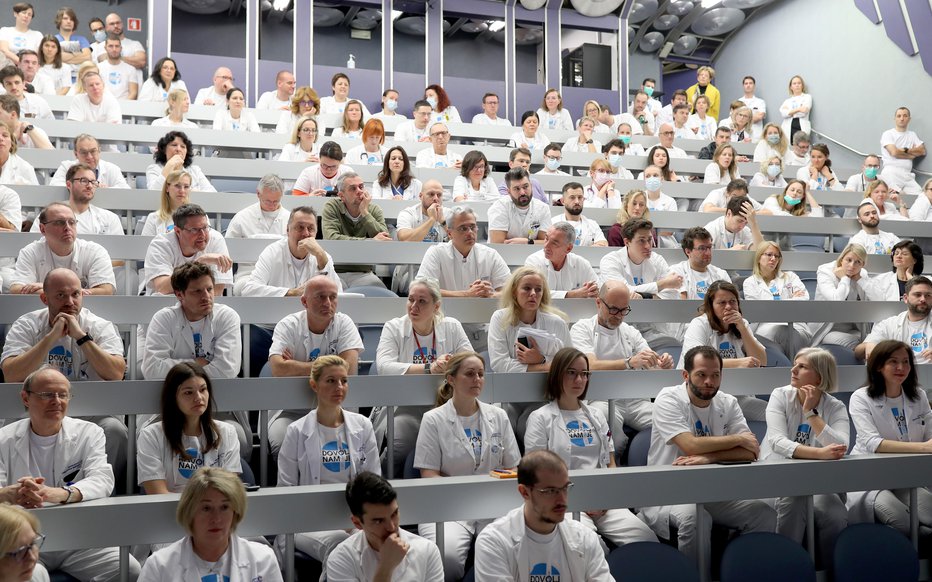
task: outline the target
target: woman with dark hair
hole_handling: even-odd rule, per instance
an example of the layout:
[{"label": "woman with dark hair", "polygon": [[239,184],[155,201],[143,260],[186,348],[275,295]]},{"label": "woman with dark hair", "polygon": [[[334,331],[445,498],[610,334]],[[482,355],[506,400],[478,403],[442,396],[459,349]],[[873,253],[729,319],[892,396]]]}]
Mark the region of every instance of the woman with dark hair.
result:
[{"label": "woman with dark hair", "polygon": [[912,240],[901,240],[892,247],[891,257],[892,267],[890,271],[876,276],[869,280],[866,285],[867,295],[868,300],[875,301],[901,301],[904,294],[907,281],[914,276],[921,275],[924,269],[924,260],[922,248]]},{"label": "woman with dark hair", "polygon": [[540,121],[538,114],[533,111],[529,110],[524,112],[521,118],[521,130],[513,134],[510,139],[509,147],[516,148],[522,147],[532,151],[538,150],[542,151],[551,142],[543,133],[539,131]]},{"label": "woman with dark hair", "polygon": [[38,57],[40,66],[40,71],[47,75],[53,80],[56,93],[59,95],[65,95],[73,84],[72,80],[73,66],[62,62],[62,52],[60,43],[54,35],[45,35],[42,40],[38,53]]},{"label": "woman with dark hair", "polygon": [[198,165],[193,164],[194,154],[194,146],[184,132],[178,131],[170,131],[158,141],[153,157],[155,162],[147,167],[146,175],[147,181],[147,189],[154,190],[160,190],[167,176],[173,172],[181,170],[186,170],[192,178],[192,191],[217,192]]},{"label": "woman with dark hair", "polygon": [[400,146],[395,146],[388,149],[383,159],[383,166],[372,186],[371,195],[372,199],[417,200],[423,185],[411,172],[411,165],[410,160],[404,148]]},{"label": "woman with dark hair", "polygon": [[706,184],[714,184],[725,186],[730,182],[741,177],[738,171],[737,161],[734,146],[729,143],[725,143],[718,146],[715,150],[711,163],[706,167],[703,182]]},{"label": "woman with dark hair", "polygon": [[303,86],[297,88],[291,98],[289,110],[283,111],[276,126],[275,133],[291,135],[295,124],[303,117],[313,117],[318,124],[319,135],[324,135],[325,131],[324,124],[317,118],[320,111],[320,99],[316,91],[312,88],[308,86]]},{"label": "woman with dark hair", "polygon": [[831,168],[832,163],[829,157],[829,149],[826,144],[819,143],[811,145],[810,154],[810,160],[808,166],[801,167],[797,172],[796,178],[808,184],[810,190],[843,190],[844,187]]},{"label": "woman with dark hair", "polygon": [[446,124],[453,123],[461,123],[461,118],[456,108],[452,103],[446,91],[439,84],[432,84],[425,88],[424,99],[432,106],[431,123],[441,122]]},{"label": "woman with dark hair", "polygon": [[558,90],[554,88],[550,88],[545,92],[540,106],[537,111],[537,115],[545,127],[552,130],[563,131],[573,131],[574,128],[572,119],[568,110],[563,107],[563,100]]},{"label": "woman with dark hair", "polygon": [[193,362],[182,362],[172,367],[166,376],[161,393],[161,421],[150,424],[141,430],[138,439],[137,462],[138,471],[137,480],[147,494],[180,493],[189,479],[200,467],[218,467],[237,473],[241,472],[239,444],[235,428],[228,423],[212,419],[216,407],[212,394],[212,384],[207,374],[201,366]]},{"label": "woman with dark hair", "polygon": [[[647,166],[654,166],[661,170],[661,176],[663,181],[679,181],[679,177],[670,167],[670,158],[668,150],[663,146],[658,144],[652,147],[647,154]],[[641,172],[636,179],[640,180],[645,179],[645,172]]]},{"label": "woman with dark hair", "polygon": [[768,210],[775,216],[805,216],[824,217],[824,210],[817,202],[806,182],[800,180],[792,179],[786,185],[782,193],[769,196],[763,203],[762,208]]},{"label": "woman with dark hair", "polygon": [[[349,97],[350,85],[350,79],[345,73],[339,72],[332,76],[331,82],[332,96],[324,97],[319,100],[319,104],[320,116],[323,124],[329,127],[335,127],[339,126],[346,107],[352,99]],[[361,106],[363,118],[370,118],[370,113],[366,107],[361,101],[357,101]]]},{"label": "woman with dark hair", "polygon": [[213,130],[248,132],[261,132],[260,127],[253,113],[247,109],[244,93],[240,88],[232,87],[226,92],[226,102],[227,108],[218,110],[213,121]]},{"label": "woman with dark hair", "polygon": [[379,165],[383,164],[386,148],[384,147],[385,137],[384,123],[379,119],[373,118],[366,122],[362,129],[361,136],[362,143],[350,149],[347,153],[345,158],[348,163],[368,165]]},{"label": "woman with dark hair", "polygon": [[[926,393],[919,385],[913,353],[908,344],[894,340],[883,340],[875,346],[867,360],[867,383],[851,395],[849,410],[856,429],[857,438],[852,455],[884,453],[903,454],[932,454],[932,413]],[[908,536],[910,529],[909,501],[910,489],[849,492],[848,505],[851,523],[875,521],[895,528]],[[928,487],[918,487],[918,519],[921,526],[932,527],[932,494]]]},{"label": "woman with dark hair", "polygon": [[[526,453],[536,450],[546,449],[560,455],[569,470],[589,470],[615,467],[614,448],[611,428],[600,410],[589,406],[585,400],[589,385],[590,375],[588,358],[579,349],[568,347],[560,350],[555,355],[547,376],[546,397],[549,403],[530,413],[524,440]],[[585,511],[580,514],[581,521],[616,545],[646,541],[657,541],[656,534],[627,508]]]},{"label": "woman with dark hair", "polygon": [[[476,475],[487,475],[494,470],[514,470],[521,459],[516,439],[507,415],[502,409],[478,400],[484,386],[485,367],[482,357],[474,352],[459,352],[447,361],[442,384],[438,390],[437,407],[425,413],[418,434],[415,450],[414,467],[420,470],[421,478],[435,478]],[[444,523],[444,568],[446,581],[462,579],[471,543],[480,530],[492,520],[476,520]],[[419,525],[419,534],[432,541],[436,540],[435,523]]]},{"label": "woman with dark hair", "polygon": [[453,198],[454,202],[467,201],[493,201],[501,197],[498,188],[490,175],[491,167],[485,155],[480,150],[471,150],[464,156],[460,170],[460,175],[455,178],[453,186]]},{"label": "woman with dark hair", "polygon": [[174,60],[169,57],[164,57],[155,63],[149,78],[143,84],[139,91],[138,101],[150,101],[163,102],[168,99],[168,95],[172,90],[179,89],[187,90],[185,83],[181,79],[181,75]]}]

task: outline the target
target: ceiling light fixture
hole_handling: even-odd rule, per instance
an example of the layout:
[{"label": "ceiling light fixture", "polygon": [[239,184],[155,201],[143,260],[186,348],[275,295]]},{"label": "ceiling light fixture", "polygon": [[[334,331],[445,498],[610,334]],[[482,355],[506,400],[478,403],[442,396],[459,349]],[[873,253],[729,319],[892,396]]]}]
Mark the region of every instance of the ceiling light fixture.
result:
[{"label": "ceiling light fixture", "polygon": [[506,27],[504,21],[489,21],[489,30],[492,32],[497,32],[502,30]]}]

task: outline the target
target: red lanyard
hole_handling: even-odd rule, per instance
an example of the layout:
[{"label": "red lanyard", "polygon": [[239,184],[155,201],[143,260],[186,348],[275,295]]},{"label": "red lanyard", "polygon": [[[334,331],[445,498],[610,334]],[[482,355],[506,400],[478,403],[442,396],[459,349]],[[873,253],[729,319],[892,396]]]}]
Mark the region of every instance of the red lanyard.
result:
[{"label": "red lanyard", "polygon": [[[432,333],[432,348],[430,353],[424,354],[424,358],[427,363],[431,363],[435,360],[436,346],[436,332],[435,329]],[[422,348],[419,342],[417,332],[412,329],[417,348],[418,353],[422,353]]]}]

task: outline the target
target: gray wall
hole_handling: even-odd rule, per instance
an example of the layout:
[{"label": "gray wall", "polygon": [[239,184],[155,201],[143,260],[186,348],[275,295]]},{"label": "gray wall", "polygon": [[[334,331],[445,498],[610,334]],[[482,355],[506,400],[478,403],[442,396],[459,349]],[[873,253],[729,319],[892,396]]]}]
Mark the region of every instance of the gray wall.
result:
[{"label": "gray wall", "polygon": [[[852,1],[783,0],[742,28],[725,48],[716,63],[716,85],[722,92],[723,105],[741,96],[741,78],[749,73],[757,78],[759,95],[767,101],[769,120],[779,120],[778,108],[787,95],[788,80],[797,73],[804,78],[813,97],[812,121],[815,128],[861,152],[877,152],[880,148],[879,140],[883,131],[893,127],[894,110],[903,104],[912,110],[913,120],[910,127],[927,143],[932,142],[932,120],[928,115],[932,89],[932,78],[924,70],[918,57],[908,57],[887,38],[882,25],[874,25],[858,11]],[[829,143],[833,160],[844,162],[842,149]],[[927,156],[919,168],[932,173],[932,164]]]}]

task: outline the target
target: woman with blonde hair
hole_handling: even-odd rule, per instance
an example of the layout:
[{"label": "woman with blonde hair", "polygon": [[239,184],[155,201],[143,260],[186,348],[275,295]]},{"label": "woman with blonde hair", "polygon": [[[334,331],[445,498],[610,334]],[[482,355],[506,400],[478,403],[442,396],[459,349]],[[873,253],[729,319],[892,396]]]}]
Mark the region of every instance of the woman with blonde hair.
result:
[{"label": "woman with blonde hair", "polygon": [[869,183],[865,190],[864,199],[870,198],[877,207],[880,219],[895,220],[909,220],[910,216],[905,203],[897,192],[891,191],[887,183],[884,180],[878,179]]},{"label": "woman with blonde hair", "polygon": [[596,100],[587,100],[584,104],[583,109],[583,113],[576,122],[577,128],[582,118],[589,117],[594,119],[596,123],[593,131],[597,133],[611,133],[611,128],[599,121],[601,113],[601,106]]},{"label": "woman with blonde hair", "polygon": [[[297,88],[291,98],[290,108],[282,113],[276,126],[275,133],[292,135],[294,126],[300,118],[307,116],[312,117],[317,121],[320,111],[320,98],[315,90],[308,86],[303,86]],[[318,129],[321,136],[325,133],[324,128],[322,123],[318,122]]]},{"label": "woman with blonde hair", "polygon": [[164,117],[153,120],[151,125],[157,127],[188,128],[198,128],[199,126],[185,117],[188,112],[191,103],[189,93],[183,89],[174,89],[168,93],[166,112]]},{"label": "woman with blonde hair", "polygon": [[332,136],[334,138],[344,137],[353,140],[357,140],[362,138],[363,127],[365,122],[362,105],[358,100],[352,99],[347,102],[343,110],[340,126],[333,129]]},{"label": "woman with blonde hair", "polygon": [[[415,449],[414,467],[420,470],[421,478],[437,478],[488,474],[493,471],[507,471],[515,469],[520,459],[517,441],[507,415],[502,409],[478,400],[484,386],[485,369],[482,357],[474,352],[466,351],[455,355],[447,362],[444,379],[438,391],[437,407],[424,414]],[[477,533],[492,520],[470,520],[443,523],[443,549],[445,581],[461,580],[470,547]],[[432,541],[437,539],[435,523],[419,525],[419,534]]]},{"label": "woman with blonde hair", "polygon": [[750,108],[746,106],[742,106],[733,110],[729,119],[724,121],[721,125],[731,128],[732,132],[731,141],[738,143],[751,143],[753,139],[758,136],[753,135],[752,112]]},{"label": "woman with blonde hair", "polygon": [[[855,243],[846,245],[836,260],[820,265],[817,270],[817,285],[815,295],[815,301],[866,301],[871,284],[866,268],[867,250],[859,244]],[[813,332],[813,345],[829,345],[840,346],[852,351],[861,341],[861,326],[856,323],[815,323],[811,325]]]},{"label": "woman with blonde hair", "polygon": [[789,141],[786,135],[780,126],[774,123],[767,123],[763,128],[762,135],[755,148],[753,159],[754,162],[761,162],[774,156],[778,156],[783,160],[789,147]]},{"label": "woman with blonde hair", "polygon": [[706,167],[703,183],[708,184],[716,184],[725,186],[730,182],[741,177],[738,172],[738,168],[735,150],[733,146],[729,143],[724,143],[716,147],[711,163]]},{"label": "woman with blonde hair", "polygon": [[540,106],[537,111],[537,114],[543,127],[549,130],[568,131],[573,131],[574,127],[572,119],[568,110],[563,107],[563,100],[558,89],[552,88],[548,88],[544,95]]},{"label": "woman with blonde hair", "polygon": [[807,92],[807,87],[801,76],[795,75],[790,80],[788,86],[789,97],[781,105],[779,110],[783,118],[781,127],[785,135],[794,136],[799,130],[807,134],[811,134],[811,124],[809,118],[812,106],[812,97]]},{"label": "woman with blonde hair", "polygon": [[318,153],[319,149],[318,142],[319,132],[317,120],[311,116],[301,116],[294,125],[289,143],[284,145],[278,159],[280,161],[288,161],[314,163],[319,162]]},{"label": "woman with blonde hair", "polygon": [[[366,122],[361,133],[361,144],[349,149],[344,159],[347,163],[354,164],[374,165],[378,166],[383,164],[386,148],[384,147],[385,137],[385,132],[383,122],[379,119],[373,118]],[[348,105],[347,111],[351,108]]]},{"label": "woman with blonde hair", "polygon": [[[622,225],[632,218],[640,218],[649,219],[650,211],[647,204],[647,195],[643,190],[633,189],[625,194],[621,205],[615,218],[615,222],[610,228],[607,237],[606,236],[609,246],[620,247],[624,246],[622,234]],[[657,246],[655,237],[653,246]]]},{"label": "woman with blonde hair", "polygon": [[751,186],[762,186],[786,188],[787,182],[783,175],[783,169],[784,165],[782,156],[774,155],[769,158],[762,160],[760,164],[760,171],[753,176],[749,184]]},{"label": "woman with blonde hair", "polygon": [[83,82],[83,80],[87,73],[91,72],[95,72],[99,74],[99,68],[96,63],[89,61],[85,61],[78,66],[78,68],[75,82],[69,89],[66,95],[73,95],[85,93]]},{"label": "woman with blonde hair", "polygon": [[35,515],[18,506],[2,503],[0,507],[0,582],[48,582],[49,575],[38,559],[45,537],[41,532],[39,522]]},{"label": "woman with blonde hair", "polygon": [[715,76],[715,70],[709,66],[702,66],[697,69],[697,83],[686,89],[687,101],[691,109],[691,113],[695,113],[698,97],[702,95],[706,96],[709,102],[708,113],[713,118],[718,119],[720,112],[720,108],[721,98],[719,90],[711,83]]},{"label": "woman with blonde hair", "polygon": [[762,208],[769,211],[773,216],[789,216],[802,217],[807,216],[824,217],[824,210],[818,203],[805,182],[791,178],[786,185],[782,193],[769,196],[763,203]]},{"label": "woman with blonde hair", "polygon": [[172,215],[175,210],[182,205],[189,203],[189,196],[192,185],[192,176],[185,170],[176,170],[168,174],[161,188],[160,203],[159,209],[147,215],[141,235],[146,236],[154,236],[172,231],[174,227]]}]

